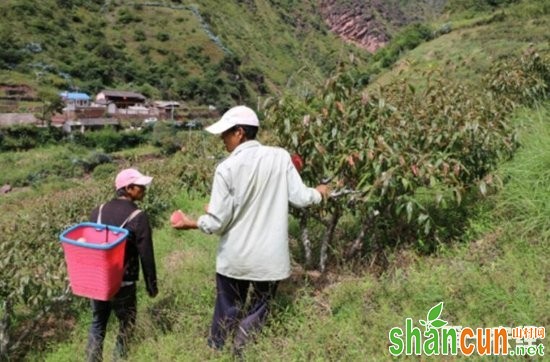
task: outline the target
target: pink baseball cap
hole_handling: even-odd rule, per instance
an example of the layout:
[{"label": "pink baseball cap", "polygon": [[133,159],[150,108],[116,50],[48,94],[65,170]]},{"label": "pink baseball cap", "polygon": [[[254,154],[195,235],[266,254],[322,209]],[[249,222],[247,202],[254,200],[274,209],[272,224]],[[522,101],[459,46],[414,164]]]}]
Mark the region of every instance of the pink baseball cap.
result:
[{"label": "pink baseball cap", "polygon": [[152,180],[152,177],[144,175],[137,170],[132,168],[128,168],[123,170],[117,174],[115,181],[116,190],[120,189],[133,184],[138,185],[146,186],[150,184]]},{"label": "pink baseball cap", "polygon": [[258,118],[256,114],[251,108],[244,106],[240,105],[232,108],[225,112],[220,120],[205,129],[207,131],[213,134],[220,134],[228,130],[234,126],[239,125],[248,125],[252,126],[259,127],[259,122]]}]

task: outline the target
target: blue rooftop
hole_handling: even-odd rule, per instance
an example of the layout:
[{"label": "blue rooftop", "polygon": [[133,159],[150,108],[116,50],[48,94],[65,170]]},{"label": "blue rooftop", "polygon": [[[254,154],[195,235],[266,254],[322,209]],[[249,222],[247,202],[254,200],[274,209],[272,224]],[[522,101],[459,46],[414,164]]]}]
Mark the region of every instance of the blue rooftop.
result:
[{"label": "blue rooftop", "polygon": [[82,101],[87,101],[91,99],[88,95],[84,93],[72,92],[62,92],[59,94],[63,99],[67,100]]}]

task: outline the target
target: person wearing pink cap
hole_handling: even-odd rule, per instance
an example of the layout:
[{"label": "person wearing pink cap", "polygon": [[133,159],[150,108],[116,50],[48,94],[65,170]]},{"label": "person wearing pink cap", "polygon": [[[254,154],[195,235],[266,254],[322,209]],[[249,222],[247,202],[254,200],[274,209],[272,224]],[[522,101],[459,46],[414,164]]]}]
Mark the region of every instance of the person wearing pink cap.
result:
[{"label": "person wearing pink cap", "polygon": [[216,261],[216,282],[217,292],[214,313],[208,343],[211,348],[222,349],[229,334],[235,332],[233,343],[234,352],[239,354],[252,335],[260,330],[264,324],[279,282],[290,276],[290,259],[288,241],[288,224],[289,204],[302,207],[321,202],[329,190],[325,184],[311,189],[304,184],[287,151],[281,148],[265,146],[255,140],[259,125],[258,117],[253,110],[245,106],[236,106],[225,112],[219,121],[206,128],[208,132],[220,135],[230,155],[216,167],[210,200],[206,213],[195,220],[180,210],[176,211],[171,225],[178,229],[199,229],[205,233],[220,235],[220,241]]},{"label": "person wearing pink cap", "polygon": [[139,210],[135,202],[143,199],[147,186],[152,182],[152,177],[144,175],[135,169],[129,168],[118,173],[115,179],[116,198],[94,209],[91,214],[90,221],[109,225],[122,226],[129,231],[125,249],[123,282],[117,294],[110,301],[91,300],[92,318],[86,351],[88,361],[102,361],[103,344],[110,315],[112,310],[119,321],[119,330],[116,341],[115,358],[127,356],[128,347],[128,341],[131,337],[136,320],[137,308],[136,285],[139,275],[140,263],[142,270],[147,292],[151,298],[158,295],[155,259],[152,238],[152,230],[147,214]]}]

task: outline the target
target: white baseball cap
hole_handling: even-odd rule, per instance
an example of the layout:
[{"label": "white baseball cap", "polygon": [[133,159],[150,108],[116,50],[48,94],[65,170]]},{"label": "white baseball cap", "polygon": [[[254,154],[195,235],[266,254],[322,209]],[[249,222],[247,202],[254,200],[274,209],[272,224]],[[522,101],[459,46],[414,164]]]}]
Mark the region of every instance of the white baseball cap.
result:
[{"label": "white baseball cap", "polygon": [[247,125],[252,126],[259,127],[259,122],[258,118],[256,114],[250,107],[242,106],[236,106],[232,108],[225,112],[220,120],[205,129],[207,131],[213,134],[220,134],[224,132],[237,125]]}]

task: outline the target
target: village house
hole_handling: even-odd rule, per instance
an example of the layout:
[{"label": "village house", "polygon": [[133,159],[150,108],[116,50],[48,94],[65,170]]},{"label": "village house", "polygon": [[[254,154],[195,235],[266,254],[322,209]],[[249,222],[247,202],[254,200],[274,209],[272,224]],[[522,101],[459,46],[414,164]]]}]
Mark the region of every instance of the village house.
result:
[{"label": "village house", "polygon": [[185,115],[188,111],[188,107],[184,104],[183,105],[176,101],[154,101],[153,103],[154,107],[158,110],[158,114],[161,119],[167,119],[171,120],[178,119],[180,115],[180,109]]},{"label": "village house", "polygon": [[106,126],[111,126],[117,129],[121,128],[120,127],[120,123],[118,119],[114,118],[77,118],[79,119],[65,121],[62,126],[65,132],[70,133],[76,130],[83,133],[87,130],[91,130],[104,128]]},{"label": "village house", "polygon": [[144,105],[146,97],[141,94],[133,92],[127,91],[103,90],[96,95],[95,100],[96,103],[99,104],[107,105],[109,113],[117,113],[115,112],[111,112],[110,104],[114,104],[116,106],[115,111],[118,109],[125,109],[131,106]]},{"label": "village house", "polygon": [[66,91],[59,94],[62,100],[63,100],[67,107],[72,107],[73,109],[79,107],[86,107],[90,106],[90,102],[91,98],[90,96],[84,93],[72,92],[68,92]]},{"label": "village house", "polygon": [[120,123],[117,119],[108,117],[105,105],[101,105],[91,102],[91,97],[85,93],[67,92],[62,92],[59,94],[65,105],[62,114],[55,114],[52,118],[52,125],[63,128],[63,130],[69,133],[75,130],[81,131],[97,129],[107,126],[119,127]]},{"label": "village house", "polygon": [[[61,113],[54,114],[51,118],[51,124],[56,127],[62,128],[67,132],[93,130],[108,126],[119,128],[127,122],[135,127],[135,121],[146,123],[161,120],[181,121],[183,119],[189,119],[191,115],[198,116],[210,115],[213,110],[205,110],[194,115],[186,103],[170,100],[159,100],[148,103],[146,97],[141,94],[129,91],[109,90],[103,90],[93,97],[82,92],[65,91],[58,93],[65,105]],[[0,119],[0,125],[7,126],[18,124],[41,124],[32,114],[8,113]],[[20,89],[8,89],[12,93],[17,93],[17,96],[22,96]],[[197,119],[192,119],[194,123],[200,124]]]}]

